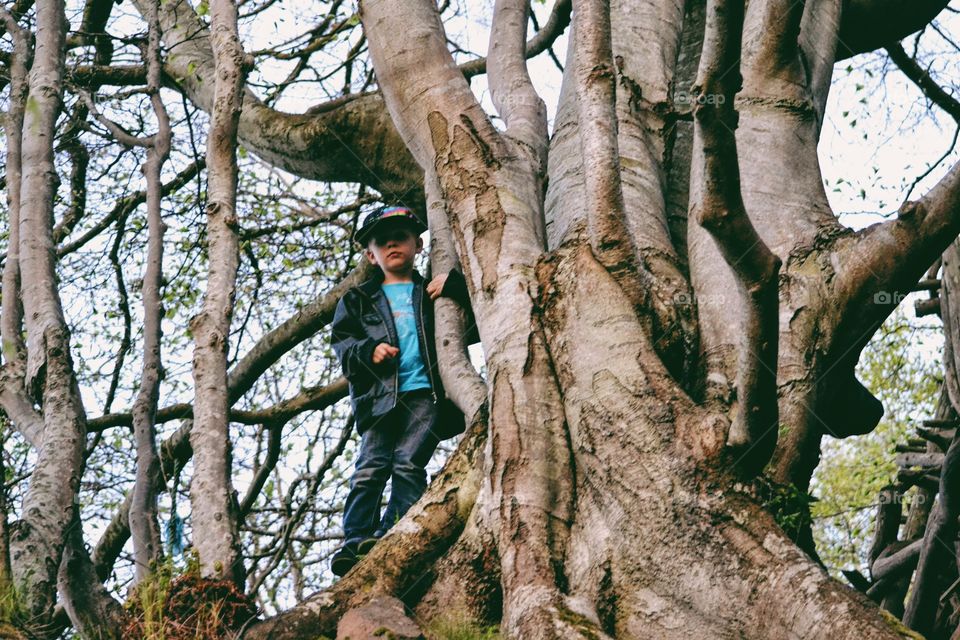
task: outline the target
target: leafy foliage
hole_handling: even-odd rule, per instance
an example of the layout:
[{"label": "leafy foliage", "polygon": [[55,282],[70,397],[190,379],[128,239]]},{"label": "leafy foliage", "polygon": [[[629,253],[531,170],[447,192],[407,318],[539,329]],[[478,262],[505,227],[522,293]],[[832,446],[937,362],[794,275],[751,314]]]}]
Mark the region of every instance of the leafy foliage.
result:
[{"label": "leafy foliage", "polygon": [[822,560],[836,574],[842,569],[867,570],[867,554],[874,532],[874,523],[879,491],[894,480],[897,470],[893,460],[894,446],[904,441],[913,424],[932,415],[942,378],[939,356],[939,328],[909,320],[901,310],[891,316],[864,351],[858,371],[861,380],[883,403],[886,413],[877,428],[867,435],[838,440],[827,437],[823,441],[821,462],[813,478],[813,492],[817,498],[812,507],[815,541]]}]

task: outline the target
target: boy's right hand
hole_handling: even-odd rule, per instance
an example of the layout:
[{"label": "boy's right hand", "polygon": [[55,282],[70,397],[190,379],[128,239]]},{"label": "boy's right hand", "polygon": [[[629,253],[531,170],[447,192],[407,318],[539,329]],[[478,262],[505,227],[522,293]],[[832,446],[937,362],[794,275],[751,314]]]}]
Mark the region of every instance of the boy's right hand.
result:
[{"label": "boy's right hand", "polygon": [[373,364],[380,364],[387,360],[394,358],[399,354],[399,348],[390,345],[386,343],[379,343],[375,348],[372,357]]}]

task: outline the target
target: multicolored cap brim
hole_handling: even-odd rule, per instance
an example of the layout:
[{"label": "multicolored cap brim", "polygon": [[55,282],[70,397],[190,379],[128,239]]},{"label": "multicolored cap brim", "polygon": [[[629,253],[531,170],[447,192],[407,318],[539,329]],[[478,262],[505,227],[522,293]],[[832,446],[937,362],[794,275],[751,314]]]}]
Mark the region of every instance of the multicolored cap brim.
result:
[{"label": "multicolored cap brim", "polygon": [[384,224],[406,223],[414,229],[418,235],[428,229],[410,209],[403,207],[389,207],[375,211],[368,215],[361,226],[354,235],[354,240],[361,245],[366,245],[374,230]]}]

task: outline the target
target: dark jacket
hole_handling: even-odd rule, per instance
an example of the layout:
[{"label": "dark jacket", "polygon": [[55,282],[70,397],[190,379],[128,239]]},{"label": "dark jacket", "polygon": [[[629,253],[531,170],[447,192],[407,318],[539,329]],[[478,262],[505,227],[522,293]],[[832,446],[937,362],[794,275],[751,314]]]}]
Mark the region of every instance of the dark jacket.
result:
[{"label": "dark jacket", "polygon": [[[382,342],[398,347],[398,338],[389,303],[381,288],[383,276],[378,270],[376,276],[348,290],[338,303],[332,325],[332,346],[340,360],[344,375],[349,383],[350,395],[358,431],[362,434],[381,417],[396,407],[398,396],[398,370],[399,358],[394,358],[377,365],[373,364],[372,357],[376,346]],[[437,428],[440,439],[452,437],[464,431],[464,417],[452,402],[446,398],[440,377],[434,340],[434,320],[432,300],[426,295],[424,279],[415,271],[413,277],[414,285],[412,299],[421,355],[430,380],[433,397],[438,406]],[[442,292],[443,296],[452,298],[468,309],[470,308],[465,281],[461,273],[453,269],[449,275]]]}]

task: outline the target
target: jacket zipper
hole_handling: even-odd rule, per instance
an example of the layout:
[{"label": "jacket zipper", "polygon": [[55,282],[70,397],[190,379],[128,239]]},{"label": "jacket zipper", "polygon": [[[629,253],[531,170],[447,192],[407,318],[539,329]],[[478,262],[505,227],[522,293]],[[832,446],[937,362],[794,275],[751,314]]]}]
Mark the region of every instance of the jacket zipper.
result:
[{"label": "jacket zipper", "polygon": [[[390,324],[388,324],[376,301],[364,292],[376,312],[387,329],[388,335],[388,339],[392,342],[398,342],[390,332]],[[398,379],[399,373],[399,365],[395,369],[393,377],[393,406],[395,407],[398,401],[399,389]],[[394,333],[396,332],[394,326]]]},{"label": "jacket zipper", "polygon": [[424,290],[422,286],[419,289],[419,313],[418,334],[421,340],[421,347],[426,363],[429,381],[431,385],[431,395],[434,403],[438,403],[438,398],[436,392],[437,387],[434,380],[434,371],[430,360],[429,347],[426,341],[425,331],[424,304],[423,298],[424,294]]}]

